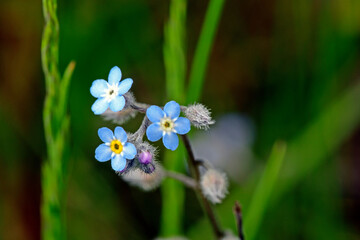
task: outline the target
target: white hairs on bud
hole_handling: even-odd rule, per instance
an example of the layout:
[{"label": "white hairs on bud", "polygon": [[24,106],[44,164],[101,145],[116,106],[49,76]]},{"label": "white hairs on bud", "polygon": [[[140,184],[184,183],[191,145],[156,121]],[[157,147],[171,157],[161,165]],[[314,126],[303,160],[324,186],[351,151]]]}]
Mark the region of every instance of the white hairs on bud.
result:
[{"label": "white hairs on bud", "polygon": [[109,109],[106,110],[102,115],[104,119],[105,120],[113,122],[113,123],[121,125],[122,124],[135,117],[137,113],[138,112],[131,108],[124,108],[123,110],[116,112],[114,112]]},{"label": "white hairs on bud", "polygon": [[228,192],[228,180],[226,174],[222,172],[220,172],[214,169],[209,169],[201,176],[200,185],[203,193],[206,198],[214,204],[221,203],[222,201],[225,197]]},{"label": "white hairs on bud", "polygon": [[124,108],[120,111],[116,112],[114,112],[109,109],[106,110],[102,115],[102,116],[104,119],[105,120],[110,121],[116,124],[122,124],[135,117],[137,113],[137,111],[130,107],[131,103],[135,102],[135,99],[132,93],[131,92],[127,92],[124,96],[126,100]]},{"label": "white hairs on bud", "polygon": [[144,172],[137,168],[123,175],[122,176],[123,179],[131,185],[139,188],[145,191],[150,191],[160,186],[161,183],[164,177],[164,171],[161,165],[156,163],[155,169],[153,173],[148,174]]},{"label": "white hairs on bud", "polygon": [[215,122],[211,117],[211,113],[209,109],[203,105],[198,103],[196,103],[187,107],[186,107],[184,112],[186,117],[187,117],[194,126],[200,129],[205,129],[205,130],[209,129],[209,125],[211,125],[215,123]]}]

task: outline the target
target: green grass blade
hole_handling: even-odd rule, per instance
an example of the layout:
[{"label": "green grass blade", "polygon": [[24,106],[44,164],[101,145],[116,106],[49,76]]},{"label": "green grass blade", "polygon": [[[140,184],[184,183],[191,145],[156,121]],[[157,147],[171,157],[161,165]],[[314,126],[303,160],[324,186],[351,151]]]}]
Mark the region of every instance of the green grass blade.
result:
[{"label": "green grass blade", "polygon": [[256,236],[258,230],[266,210],[271,195],[273,191],[275,185],[278,179],[279,173],[282,166],[286,150],[286,144],[282,142],[277,142],[273,147],[270,157],[267,163],[263,174],[258,184],[250,202],[247,213],[244,217],[245,220],[244,225],[244,229],[245,235],[247,240],[253,240]]},{"label": "green grass blade", "polygon": [[64,74],[60,84],[59,83],[58,102],[57,107],[58,107],[57,111],[57,115],[56,118],[61,121],[57,123],[58,125],[56,126],[60,127],[62,123],[61,123],[66,115],[66,112],[68,104],[68,94],[70,83],[71,78],[74,70],[75,68],[75,62],[71,61],[68,65],[64,72]]},{"label": "green grass blade", "polygon": [[204,82],[205,74],[207,66],[209,59],[210,52],[214,41],[214,37],[216,32],[224,4],[225,0],[210,0],[209,6],[208,6],[204,22],[195,52],[191,68],[189,84],[187,94],[187,103],[192,103],[199,100],[202,90]]},{"label": "green grass blade", "polygon": [[[164,49],[164,58],[166,74],[166,87],[168,100],[174,100],[182,104],[184,103],[185,95],[185,76],[186,70],[185,47],[185,37],[186,33],[185,29],[186,25],[186,0],[172,0],[170,3],[170,12],[169,19],[165,26],[164,32],[165,36]],[[161,234],[163,236],[170,236],[181,235],[182,231],[183,208],[184,202],[184,188],[182,184],[172,179],[166,179],[161,187],[162,195]],[[179,147],[176,152],[167,151],[164,156],[164,165],[166,169],[179,172],[183,171],[184,167],[183,158],[183,151],[181,147]]]}]

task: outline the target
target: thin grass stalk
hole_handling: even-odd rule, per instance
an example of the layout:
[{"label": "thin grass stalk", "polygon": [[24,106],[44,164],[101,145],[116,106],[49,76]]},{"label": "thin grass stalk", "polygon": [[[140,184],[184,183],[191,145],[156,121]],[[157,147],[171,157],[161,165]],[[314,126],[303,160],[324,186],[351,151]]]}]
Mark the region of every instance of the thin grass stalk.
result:
[{"label": "thin grass stalk", "polygon": [[67,113],[67,95],[71,76],[75,66],[74,62],[70,63],[65,72],[63,79],[61,79],[58,63],[59,55],[59,22],[56,14],[57,4],[57,0],[43,0],[44,28],[41,45],[41,51],[42,67],[45,78],[46,93],[43,111],[43,119],[44,129],[47,151],[47,155],[42,167],[42,198],[41,209],[42,231],[42,239],[48,240],[59,239],[65,239],[66,235],[64,220],[64,192],[65,188],[64,179],[66,175],[66,167],[68,160],[64,155],[68,150],[68,140],[70,119]]},{"label": "thin grass stalk", "polygon": [[210,0],[209,5],[207,9],[205,18],[195,52],[191,68],[190,75],[189,84],[187,92],[187,103],[193,103],[199,101],[203,87],[205,76],[210,54],[214,40],[215,34],[218,27],[219,22],[223,8],[225,0]]}]

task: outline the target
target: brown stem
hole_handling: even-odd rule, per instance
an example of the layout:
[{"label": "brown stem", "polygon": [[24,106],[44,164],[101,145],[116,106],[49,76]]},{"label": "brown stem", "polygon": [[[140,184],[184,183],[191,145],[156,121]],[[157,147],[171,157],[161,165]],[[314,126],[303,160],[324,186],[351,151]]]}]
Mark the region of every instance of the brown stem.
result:
[{"label": "brown stem", "polygon": [[236,201],[235,204],[234,209],[234,213],[236,220],[238,231],[238,233],[240,240],[245,240],[244,233],[243,235],[242,220],[242,214],[241,207],[239,203],[239,202]]},{"label": "brown stem", "polygon": [[[210,204],[203,194],[200,188],[198,187],[194,189],[198,197],[200,202],[202,202],[203,207],[210,222],[214,233],[215,235],[218,239],[223,238],[224,234],[215,216],[215,214]],[[187,159],[189,167],[191,174],[197,183],[198,186],[200,186],[200,174],[197,162],[195,159],[194,154],[191,147],[190,142],[187,135],[181,135],[183,141],[188,154],[188,158]]]}]

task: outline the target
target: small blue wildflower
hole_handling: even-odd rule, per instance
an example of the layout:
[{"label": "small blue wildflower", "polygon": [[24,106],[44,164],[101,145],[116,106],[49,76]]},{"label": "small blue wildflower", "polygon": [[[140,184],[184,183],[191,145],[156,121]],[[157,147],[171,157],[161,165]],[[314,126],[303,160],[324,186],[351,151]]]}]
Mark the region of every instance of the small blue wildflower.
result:
[{"label": "small blue wildflower", "polygon": [[104,143],[98,146],[95,151],[95,157],[98,161],[103,162],[107,161],[111,159],[111,164],[112,168],[116,171],[121,171],[125,169],[126,165],[126,159],[132,159],[137,155],[137,151],[133,143],[127,142],[127,135],[124,129],[119,126],[115,128],[114,134],[109,128],[103,127],[98,130],[98,134],[100,138]]},{"label": "small blue wildflower", "polygon": [[146,115],[152,123],[146,130],[146,134],[149,140],[154,142],[160,140],[158,139],[163,138],[163,142],[165,147],[173,151],[178,147],[179,141],[177,134],[181,134],[182,135],[188,133],[190,130],[190,122],[187,118],[179,117],[180,113],[180,105],[174,101],[170,101],[164,106],[164,110],[157,106],[151,106],[146,110]]},{"label": "small blue wildflower", "polygon": [[127,78],[120,82],[122,75],[121,71],[119,67],[115,66],[110,70],[108,78],[108,82],[102,79],[94,80],[90,89],[90,93],[95,97],[98,98],[92,106],[91,108],[95,115],[99,115],[105,112],[109,108],[114,112],[120,111],[124,108],[125,104],[125,99],[122,95],[129,91],[134,81],[130,78]]}]

